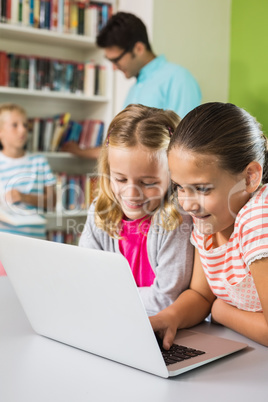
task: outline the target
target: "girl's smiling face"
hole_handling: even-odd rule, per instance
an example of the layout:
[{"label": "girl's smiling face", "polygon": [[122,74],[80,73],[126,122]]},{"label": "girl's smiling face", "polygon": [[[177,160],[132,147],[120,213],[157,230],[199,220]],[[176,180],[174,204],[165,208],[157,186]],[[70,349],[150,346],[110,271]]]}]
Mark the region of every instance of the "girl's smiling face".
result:
[{"label": "girl's smiling face", "polygon": [[132,220],[141,218],[152,213],[155,209],[159,207],[168,189],[170,178],[168,170],[167,156],[165,151],[153,152],[142,146],[138,146],[131,148],[123,148],[109,146],[110,181],[112,190],[126,217]]},{"label": "girl's smiling face", "polygon": [[227,241],[233,231],[235,218],[239,211],[249,199],[250,195],[246,190],[246,178],[244,173],[234,175],[219,167],[219,161],[217,157],[213,155],[200,155],[178,147],[173,147],[169,153],[168,160],[172,180],[177,190],[178,197],[178,201],[182,208],[193,217],[194,223],[197,228],[201,233],[206,234],[220,233],[221,237]]}]

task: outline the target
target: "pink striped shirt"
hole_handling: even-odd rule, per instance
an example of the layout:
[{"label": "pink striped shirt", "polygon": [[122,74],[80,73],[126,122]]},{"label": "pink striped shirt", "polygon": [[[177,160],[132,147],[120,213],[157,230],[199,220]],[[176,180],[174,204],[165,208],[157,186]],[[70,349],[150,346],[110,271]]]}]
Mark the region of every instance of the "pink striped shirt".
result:
[{"label": "pink striped shirt", "polygon": [[263,185],[239,212],[236,218],[235,223],[234,230],[227,243],[217,248],[213,248],[212,235],[202,235],[195,227],[191,237],[192,244],[198,248],[204,271],[212,292],[219,298],[232,305],[240,309],[248,311],[262,311],[262,307],[259,298],[250,270],[250,265],[253,261],[264,258],[268,258],[268,185]]}]

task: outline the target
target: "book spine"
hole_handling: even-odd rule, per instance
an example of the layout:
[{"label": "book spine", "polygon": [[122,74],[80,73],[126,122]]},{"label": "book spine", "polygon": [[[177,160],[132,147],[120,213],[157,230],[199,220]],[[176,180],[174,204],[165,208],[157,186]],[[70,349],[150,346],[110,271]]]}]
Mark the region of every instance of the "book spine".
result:
[{"label": "book spine", "polygon": [[50,18],[51,8],[51,4],[50,0],[45,0],[45,4],[44,9],[45,7],[44,18],[44,28],[49,30],[50,28]]},{"label": "book spine", "polygon": [[22,3],[22,24],[25,26],[29,26],[29,0],[23,0]]},{"label": "book spine", "polygon": [[70,27],[70,33],[75,34],[79,33],[78,32],[78,6],[76,2],[72,2],[70,5],[70,19],[69,23]]},{"label": "book spine", "polygon": [[8,56],[6,52],[0,51],[0,86],[8,86],[9,78],[9,60]]},{"label": "book spine", "polygon": [[75,83],[75,87],[74,92],[78,94],[82,94],[83,93],[84,85],[84,64],[82,63],[78,63],[77,65],[76,72]]},{"label": "book spine", "polygon": [[18,69],[19,56],[16,55],[11,53],[11,54],[8,55],[9,59],[9,82],[8,86],[11,87],[17,87]]},{"label": "book spine", "polygon": [[84,35],[84,26],[85,8],[85,4],[83,3],[78,3],[78,26],[77,33],[80,35]]},{"label": "book spine", "polygon": [[20,56],[19,60],[18,79],[18,87],[21,88],[28,88],[28,84],[29,66],[29,61],[28,57],[24,56]]},{"label": "book spine", "polygon": [[48,152],[50,149],[51,142],[53,130],[53,120],[54,119],[50,118],[46,120],[45,128],[44,133],[43,146],[43,150],[46,152]]},{"label": "book spine", "polygon": [[51,14],[50,25],[50,29],[53,31],[57,31],[58,29],[58,0],[51,0]]},{"label": "book spine", "polygon": [[85,96],[92,96],[94,95],[95,77],[95,66],[93,62],[86,62],[84,68],[84,88],[83,88]]},{"label": "book spine", "polygon": [[96,147],[101,146],[103,142],[104,125],[103,121],[102,123],[101,121],[99,124],[99,129],[96,141],[97,142],[93,145]]},{"label": "book spine", "polygon": [[5,0],[1,0],[0,6],[1,4],[0,15],[0,22],[6,23],[7,21],[6,14],[7,16],[7,1]]},{"label": "book spine", "polygon": [[32,152],[37,152],[38,150],[39,138],[40,124],[40,120],[39,118],[35,118],[34,120],[33,127],[33,131],[32,148]]},{"label": "book spine", "polygon": [[29,0],[29,24],[32,28],[34,25],[34,0]]},{"label": "book spine", "polygon": [[70,32],[70,1],[68,0],[64,0],[63,9],[63,32],[68,33]]},{"label": "book spine", "polygon": [[36,72],[36,84],[35,82],[36,89],[41,90],[44,86],[44,59],[42,58],[37,58],[37,62],[36,63],[37,67]]},{"label": "book spine", "polygon": [[64,22],[64,0],[58,0],[58,32],[63,32]]},{"label": "book spine", "polygon": [[88,128],[89,128],[90,120],[89,121],[88,119],[84,121],[82,125],[82,130],[79,141],[79,146],[81,149],[85,149],[86,147],[86,139]]},{"label": "book spine", "polygon": [[74,64],[72,63],[66,63],[65,78],[65,91],[69,93],[70,93],[72,88],[74,77]]},{"label": "book spine", "polygon": [[46,58],[48,59],[43,59],[44,73],[44,77],[43,81],[42,90],[46,90],[47,91],[51,90],[52,86],[51,80],[51,76],[50,72],[51,64],[50,59]]},{"label": "book spine", "polygon": [[17,0],[12,0],[11,5],[11,23],[15,25],[16,24],[18,24],[18,19],[19,5],[19,1]]},{"label": "book spine", "polygon": [[94,95],[100,95],[100,67],[99,65],[95,65],[95,74],[94,91]]},{"label": "book spine", "polygon": [[45,29],[45,19],[46,7],[45,2],[46,4],[46,0],[40,0],[40,6],[39,23],[39,28],[41,29]]},{"label": "book spine", "polygon": [[23,17],[23,0],[19,0],[19,4],[18,15],[18,22],[21,23],[22,23]]},{"label": "book spine", "polygon": [[6,4],[6,22],[10,23],[11,21],[11,9],[12,5],[11,4],[11,0],[4,0],[4,1]]},{"label": "book spine", "polygon": [[39,28],[40,26],[40,0],[34,0],[34,26],[35,28]]}]

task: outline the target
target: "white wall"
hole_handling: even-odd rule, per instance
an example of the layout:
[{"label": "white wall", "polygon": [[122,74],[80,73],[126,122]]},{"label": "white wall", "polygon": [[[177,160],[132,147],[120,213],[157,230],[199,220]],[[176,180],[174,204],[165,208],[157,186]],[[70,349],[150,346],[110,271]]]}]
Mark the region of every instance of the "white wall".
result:
[{"label": "white wall", "polygon": [[228,100],[229,80],[229,61],[231,0],[154,0],[153,25],[153,45],[154,51],[158,54],[164,53],[170,61],[183,65],[191,71],[200,84],[203,96],[202,102],[213,101],[221,101],[225,102]]},{"label": "white wall", "polygon": [[[142,19],[146,26],[148,31],[149,38],[152,42],[153,20],[153,0],[117,0],[117,11],[121,11],[133,13],[137,16]],[[123,73],[119,71],[115,71],[115,88],[114,111],[114,115],[121,111],[123,106],[124,100],[129,89],[131,85],[135,82],[135,78],[130,79],[126,79]]]}]

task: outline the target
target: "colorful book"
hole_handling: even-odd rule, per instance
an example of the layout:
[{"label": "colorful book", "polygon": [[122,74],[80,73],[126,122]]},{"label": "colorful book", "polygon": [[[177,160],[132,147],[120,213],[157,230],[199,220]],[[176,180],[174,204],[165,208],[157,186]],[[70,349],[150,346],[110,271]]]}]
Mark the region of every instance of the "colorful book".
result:
[{"label": "colorful book", "polygon": [[39,28],[40,24],[40,0],[34,0],[34,26],[35,28]]},{"label": "colorful book", "polygon": [[61,141],[63,135],[65,130],[66,130],[70,119],[70,115],[69,113],[65,113],[57,122],[55,126],[55,130],[54,131],[51,146],[51,150],[52,152],[56,152],[57,151]]}]

